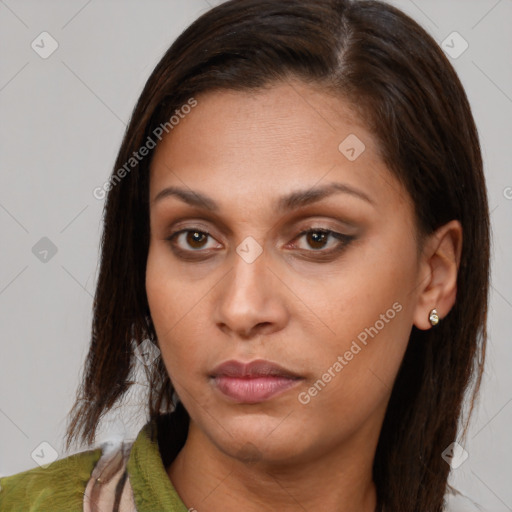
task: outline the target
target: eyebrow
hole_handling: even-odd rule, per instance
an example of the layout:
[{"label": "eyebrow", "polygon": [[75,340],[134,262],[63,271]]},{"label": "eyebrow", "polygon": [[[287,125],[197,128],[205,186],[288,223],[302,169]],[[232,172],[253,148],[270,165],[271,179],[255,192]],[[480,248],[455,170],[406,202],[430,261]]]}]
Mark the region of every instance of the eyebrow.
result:
[{"label": "eyebrow", "polygon": [[[319,201],[336,193],[345,193],[361,199],[373,205],[374,201],[366,194],[362,191],[346,184],[336,182],[332,182],[324,186],[294,191],[278,199],[276,207],[278,212],[284,212],[302,207]],[[220,206],[213,199],[202,193],[188,189],[171,186],[160,191],[155,197],[152,202],[153,205],[166,198],[175,197],[192,206],[214,212],[220,212]]]}]

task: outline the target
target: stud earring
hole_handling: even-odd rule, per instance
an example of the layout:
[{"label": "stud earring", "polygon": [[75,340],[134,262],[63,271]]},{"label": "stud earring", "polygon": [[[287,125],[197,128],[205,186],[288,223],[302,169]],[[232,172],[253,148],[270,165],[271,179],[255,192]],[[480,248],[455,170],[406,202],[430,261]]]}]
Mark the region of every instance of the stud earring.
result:
[{"label": "stud earring", "polygon": [[429,320],[432,326],[434,326],[438,324],[439,322],[439,317],[438,313],[436,309],[432,309],[429,314]]}]

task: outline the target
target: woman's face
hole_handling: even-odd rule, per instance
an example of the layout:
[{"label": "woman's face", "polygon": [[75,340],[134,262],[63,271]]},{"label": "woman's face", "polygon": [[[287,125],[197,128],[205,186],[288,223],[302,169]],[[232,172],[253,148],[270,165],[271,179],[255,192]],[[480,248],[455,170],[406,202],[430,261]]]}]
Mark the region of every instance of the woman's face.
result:
[{"label": "woman's face", "polygon": [[241,460],[257,459],[271,463],[292,462],[349,452],[370,453],[375,447],[390,393],[411,332],[420,279],[413,211],[409,196],[380,160],[374,139],[343,102],[298,81],[254,93],[222,91],[197,96],[197,104],[157,147],[151,166],[150,191],[151,238],[146,273],[147,295],[163,361],[180,398],[191,417],[190,435],[204,443],[205,450],[216,450]]}]

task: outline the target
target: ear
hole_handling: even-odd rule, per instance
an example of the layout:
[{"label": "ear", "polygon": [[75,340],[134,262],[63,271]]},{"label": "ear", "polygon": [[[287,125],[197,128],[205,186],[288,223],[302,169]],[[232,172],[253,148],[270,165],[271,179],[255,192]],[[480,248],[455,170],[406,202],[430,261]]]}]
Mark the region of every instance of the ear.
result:
[{"label": "ear", "polygon": [[457,290],[457,277],[462,249],[462,227],[459,221],[453,220],[437,229],[433,234],[429,235],[425,242],[420,260],[419,281],[417,291],[417,300],[413,318],[415,326],[423,331],[432,328],[429,319],[429,314],[432,309],[437,309],[440,321],[448,314],[455,302]]}]

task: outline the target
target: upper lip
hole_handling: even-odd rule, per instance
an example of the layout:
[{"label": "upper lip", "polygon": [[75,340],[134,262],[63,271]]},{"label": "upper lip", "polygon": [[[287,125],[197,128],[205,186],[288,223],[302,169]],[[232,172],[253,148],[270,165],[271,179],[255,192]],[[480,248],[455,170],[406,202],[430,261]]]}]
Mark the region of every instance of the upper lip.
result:
[{"label": "upper lip", "polygon": [[211,374],[212,377],[217,377],[222,376],[236,378],[278,377],[292,378],[296,379],[301,377],[299,375],[275,363],[264,360],[256,360],[249,362],[244,362],[233,360],[229,360],[215,367]]}]

